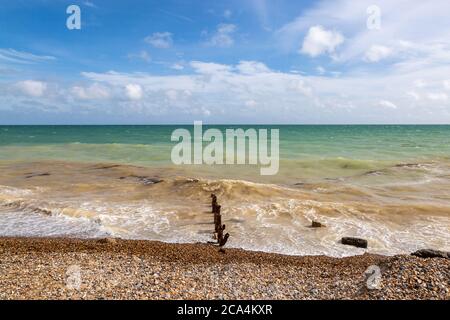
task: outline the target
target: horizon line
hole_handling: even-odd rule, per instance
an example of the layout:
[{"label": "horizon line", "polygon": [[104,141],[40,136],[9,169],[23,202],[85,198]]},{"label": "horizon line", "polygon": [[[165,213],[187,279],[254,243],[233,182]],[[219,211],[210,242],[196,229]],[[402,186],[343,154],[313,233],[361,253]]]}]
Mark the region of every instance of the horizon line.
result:
[{"label": "horizon line", "polygon": [[[293,125],[304,126],[322,126],[326,125],[333,126],[399,126],[446,126],[450,125],[450,123],[314,123],[310,124],[306,123],[240,123],[201,123],[203,125],[212,126],[210,125],[222,126],[233,125],[231,126],[239,125],[243,125],[247,126],[251,125],[258,126],[289,126]],[[193,121],[192,123],[167,123],[155,124],[157,123],[149,124],[101,124],[97,123],[89,124],[22,124],[0,124],[0,126],[179,126],[190,126],[194,125]]]}]

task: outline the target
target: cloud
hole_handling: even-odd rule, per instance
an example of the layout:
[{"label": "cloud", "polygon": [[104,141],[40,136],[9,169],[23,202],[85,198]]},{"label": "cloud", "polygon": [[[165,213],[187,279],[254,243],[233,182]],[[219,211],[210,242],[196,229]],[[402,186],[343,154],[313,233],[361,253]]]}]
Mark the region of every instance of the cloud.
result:
[{"label": "cloud", "polygon": [[245,74],[250,74],[265,73],[270,72],[270,69],[264,64],[260,62],[252,61],[240,61],[236,68],[240,73]]},{"label": "cloud", "polygon": [[448,99],[448,95],[444,93],[440,92],[436,92],[438,93],[430,93],[426,96],[431,100],[436,101],[446,101]]},{"label": "cloud", "polygon": [[37,55],[30,53],[16,50],[12,49],[4,49],[0,48],[0,61],[9,63],[28,64],[32,64],[36,63],[56,60],[56,58],[52,56],[47,56]]},{"label": "cloud", "polygon": [[147,37],[143,40],[147,43],[157,48],[166,49],[164,48],[169,48],[173,45],[172,33],[168,32],[157,32]]},{"label": "cloud", "polygon": [[97,83],[95,83],[86,87],[78,86],[74,86],[71,91],[74,95],[76,98],[85,100],[94,99],[106,99],[110,97],[110,93],[108,88],[104,86]]},{"label": "cloud", "polygon": [[184,69],[184,66],[182,64],[178,63],[173,63],[175,64],[172,64],[170,68],[174,70],[178,70],[179,71]]},{"label": "cloud", "polygon": [[415,81],[414,79],[413,85],[418,88],[423,88],[427,86],[427,83],[422,79],[416,79]]},{"label": "cloud", "polygon": [[222,64],[207,62],[195,61],[191,61],[190,65],[194,70],[196,72],[202,74],[217,74],[231,71],[232,69],[230,66]]},{"label": "cloud", "polygon": [[450,80],[444,80],[443,83],[443,85],[446,90],[450,90]]},{"label": "cloud", "polygon": [[18,88],[25,94],[32,97],[41,97],[45,92],[47,88],[47,84],[45,82],[30,80],[24,80],[26,81],[21,81],[16,84],[17,88]]},{"label": "cloud", "polygon": [[174,12],[165,10],[158,8],[158,12],[159,11],[163,13],[168,16],[175,18],[179,20],[181,20],[189,22],[194,22],[194,20],[187,16],[175,13]]},{"label": "cloud", "polygon": [[[319,76],[276,71],[259,61],[241,61],[236,64],[224,64],[200,61],[191,61],[189,65],[191,69],[182,75],[164,75],[140,73],[121,73],[112,71],[104,73],[85,72],[82,74],[88,82],[99,83],[107,87],[118,95],[115,102],[109,103],[126,114],[133,110],[133,114],[152,115],[153,119],[167,115],[166,121],[174,121],[179,118],[184,122],[209,114],[209,119],[230,123],[242,122],[323,123],[423,123],[450,122],[450,99],[430,100],[429,93],[435,94],[442,93],[443,87],[441,79],[447,79],[450,72],[450,65],[400,73],[395,69],[381,73],[361,73],[337,76]],[[122,90],[131,84],[137,88],[138,94],[134,95]],[[257,103],[258,113],[254,113],[252,100]],[[423,87],[416,87],[417,80],[427,85]],[[124,94],[126,99],[120,99],[120,94]],[[415,99],[422,96],[428,99]],[[135,100],[139,101],[138,108]]]},{"label": "cloud", "polygon": [[365,60],[369,62],[377,62],[391,55],[392,53],[392,49],[388,47],[379,45],[374,45],[370,47],[370,49],[366,52],[365,56]]},{"label": "cloud", "polygon": [[257,102],[255,100],[251,99],[252,100],[248,100],[245,102],[245,106],[252,108],[256,107],[257,106]]},{"label": "cloud", "polygon": [[318,25],[310,28],[303,42],[300,52],[308,55],[312,57],[316,57],[322,54],[326,53],[330,54],[334,53],[335,49],[344,42],[344,36],[340,33],[336,31],[332,30],[325,30],[322,26]]},{"label": "cloud", "polygon": [[326,71],[325,68],[321,67],[323,66],[318,66],[316,69],[319,74],[321,75],[325,74]]},{"label": "cloud", "polygon": [[141,86],[138,84],[127,84],[125,87],[127,97],[132,100],[138,100],[142,99],[143,95],[143,91]]},{"label": "cloud", "polygon": [[369,6],[373,5],[373,0],[354,1],[350,0],[322,0],[304,11],[298,17],[282,26],[276,33],[279,48],[284,52],[295,52],[310,27],[319,25],[328,30],[338,30],[345,35],[345,43],[340,44],[338,52],[335,53],[334,62],[357,64],[365,60],[367,54],[372,46],[383,46],[391,49],[390,60],[396,63],[396,67],[414,69],[418,66],[442,64],[449,60],[449,47],[450,31],[447,13],[450,9],[450,2],[443,0],[438,0],[430,2],[421,2],[378,0],[376,4],[381,10],[381,30],[372,30],[367,28],[366,22],[369,17],[366,11]]},{"label": "cloud", "polygon": [[176,100],[178,96],[178,92],[175,90],[168,90],[165,92],[165,96],[166,95],[168,99],[172,100]]},{"label": "cloud", "polygon": [[420,96],[417,92],[413,91],[408,91],[406,94],[410,97],[417,101],[418,100],[420,100]]},{"label": "cloud", "polygon": [[397,109],[397,106],[393,103],[391,101],[385,100],[381,100],[379,103],[379,105],[384,107],[393,109]]},{"label": "cloud", "polygon": [[[15,80],[4,79],[0,84],[0,108],[29,105],[27,110],[32,108],[53,109],[58,105],[76,111],[83,105],[83,111],[127,115],[134,114],[143,119],[163,119],[166,123],[176,119],[186,122],[196,116],[210,115],[211,119],[222,122],[243,122],[352,123],[450,123],[450,24],[448,17],[450,2],[445,0],[425,1],[400,1],[376,0],[382,12],[381,30],[369,30],[366,25],[366,8],[373,4],[373,0],[321,0],[303,9],[297,17],[274,32],[269,44],[254,40],[255,47],[245,47],[246,52],[227,50],[226,57],[218,50],[207,49],[208,60],[185,62],[171,65],[175,71],[184,67],[183,72],[162,73],[128,72],[124,69],[119,72],[84,72],[78,82],[66,85],[68,80],[52,83],[47,81],[43,90],[27,90],[25,85],[16,85],[17,81],[36,78],[34,69],[20,70],[9,76]],[[221,48],[234,46],[238,32],[236,25],[222,24],[205,36],[205,44]],[[54,57],[37,55],[10,49],[0,49],[0,62],[29,64],[53,61]],[[250,4],[257,18],[265,16],[267,23],[272,8],[267,0],[252,0]],[[109,93],[109,99],[95,99],[91,87],[96,84],[103,86]],[[302,49],[305,56],[294,62],[290,57]],[[139,98],[132,100],[127,88],[130,84],[139,87],[131,96]],[[162,32],[148,36],[149,44],[161,38]],[[258,113],[246,105],[250,101],[257,101]],[[175,61],[189,60],[190,47],[183,57],[178,56]],[[14,68],[0,66],[2,75]],[[257,62],[254,57],[265,57]],[[174,43],[170,34],[170,47]],[[310,57],[319,58],[312,62]],[[74,92],[73,87],[81,88]]]},{"label": "cloud", "polygon": [[[141,99],[142,106],[153,112],[161,113],[166,110],[175,116],[174,111],[181,115],[207,115],[217,117],[227,112],[231,113],[232,117],[239,117],[248,110],[257,106],[261,114],[255,116],[270,117],[278,117],[285,114],[273,106],[285,107],[289,112],[288,121],[293,121],[294,110],[301,106],[309,110],[314,104],[314,91],[311,84],[303,76],[273,71],[263,63],[256,61],[242,61],[235,65],[227,65],[209,62],[193,61],[189,64],[194,72],[194,74],[161,76],[139,73],[131,74],[111,72],[105,73],[82,73],[87,79],[114,87],[121,87],[131,83],[138,85],[145,91],[146,96]],[[249,118],[255,114],[248,114]]]},{"label": "cloud", "polygon": [[305,83],[307,82],[303,79],[298,79],[296,80],[291,82],[291,87],[295,90],[306,96],[311,96],[312,94],[312,88]]},{"label": "cloud", "polygon": [[128,54],[128,58],[131,59],[138,59],[148,63],[151,62],[151,57],[149,53],[147,51],[143,50],[136,54]]},{"label": "cloud", "polygon": [[211,46],[224,48],[231,47],[234,43],[233,35],[237,29],[236,25],[232,24],[219,24],[216,31],[208,41],[207,44]]}]

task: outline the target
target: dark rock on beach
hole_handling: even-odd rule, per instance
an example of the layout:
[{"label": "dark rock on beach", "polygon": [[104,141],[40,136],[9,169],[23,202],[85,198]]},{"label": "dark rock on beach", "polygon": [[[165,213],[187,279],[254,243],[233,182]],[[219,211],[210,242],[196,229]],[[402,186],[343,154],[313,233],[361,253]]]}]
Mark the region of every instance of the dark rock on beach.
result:
[{"label": "dark rock on beach", "polygon": [[317,228],[324,227],[326,226],[321,223],[316,221],[312,221],[311,228]]},{"label": "dark rock on beach", "polygon": [[46,172],[44,173],[34,173],[30,174],[25,177],[27,179],[35,177],[50,176],[50,173]]},{"label": "dark rock on beach", "polygon": [[98,243],[105,244],[110,244],[112,245],[117,243],[117,242],[116,238],[108,237],[107,238],[103,238],[98,240]]},{"label": "dark rock on beach", "polygon": [[341,243],[346,245],[350,245],[361,248],[367,248],[368,244],[368,241],[364,239],[358,238],[348,237],[344,237],[341,239]]},{"label": "dark rock on beach", "polygon": [[437,250],[429,249],[422,249],[410,254],[421,258],[443,258],[450,259],[450,252],[446,252]]},{"label": "dark rock on beach", "polygon": [[116,168],[121,167],[121,165],[115,164],[111,165],[102,165],[94,167],[94,169],[102,170]]},{"label": "dark rock on beach", "polygon": [[394,165],[394,167],[399,168],[420,168],[421,164],[419,163],[402,163]]}]

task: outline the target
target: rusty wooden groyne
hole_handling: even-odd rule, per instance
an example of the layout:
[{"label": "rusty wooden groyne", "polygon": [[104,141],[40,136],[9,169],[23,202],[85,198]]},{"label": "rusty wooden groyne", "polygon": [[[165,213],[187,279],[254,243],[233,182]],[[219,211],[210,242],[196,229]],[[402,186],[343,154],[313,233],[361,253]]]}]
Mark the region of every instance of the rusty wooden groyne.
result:
[{"label": "rusty wooden groyne", "polygon": [[225,225],[224,223],[222,226],[221,207],[218,203],[216,194],[211,194],[211,204],[212,212],[214,216],[214,233],[216,237],[217,241],[218,244],[220,248],[219,252],[224,252],[223,246],[225,245],[229,237],[229,232],[224,235]]}]

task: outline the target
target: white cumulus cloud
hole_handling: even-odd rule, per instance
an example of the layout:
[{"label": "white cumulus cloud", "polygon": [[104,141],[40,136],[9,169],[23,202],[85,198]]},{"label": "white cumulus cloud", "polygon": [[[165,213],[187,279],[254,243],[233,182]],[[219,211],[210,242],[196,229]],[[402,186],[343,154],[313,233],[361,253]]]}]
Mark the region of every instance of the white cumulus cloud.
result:
[{"label": "white cumulus cloud", "polygon": [[310,28],[303,42],[300,52],[304,54],[310,55],[311,57],[315,57],[320,55],[326,53],[332,54],[338,46],[344,42],[344,36],[340,33],[336,31],[332,30],[327,30],[323,27],[319,25]]},{"label": "white cumulus cloud", "polygon": [[236,25],[232,24],[219,24],[216,31],[207,43],[208,45],[212,46],[221,47],[223,48],[230,47],[234,44],[234,40],[233,35],[237,29]]},{"label": "white cumulus cloud", "polygon": [[308,97],[312,95],[312,88],[306,84],[305,80],[303,79],[299,79],[294,81],[291,83],[291,88],[296,91],[299,92],[305,96],[309,96]]},{"label": "white cumulus cloud", "polygon": [[392,49],[388,47],[380,45],[374,45],[370,47],[370,49],[366,52],[365,56],[365,60],[369,62],[377,62],[385,58],[386,58],[392,54]]},{"label": "white cumulus cloud", "polygon": [[237,66],[238,71],[244,74],[248,74],[265,73],[270,72],[270,69],[264,64],[260,62],[252,61],[240,61],[238,65]]},{"label": "white cumulus cloud", "polygon": [[32,80],[24,80],[26,81],[21,81],[16,84],[17,87],[25,94],[29,96],[36,97],[40,97],[43,95],[47,88],[47,84],[44,82]]},{"label": "white cumulus cloud", "polygon": [[414,99],[415,100],[420,100],[420,96],[417,92],[413,91],[408,91],[406,94],[410,97]]},{"label": "white cumulus cloud", "polygon": [[379,103],[380,106],[393,109],[397,109],[397,104],[396,106],[393,102],[386,100],[381,100]]},{"label": "white cumulus cloud", "polygon": [[170,68],[174,70],[175,70],[179,71],[184,69],[184,66],[182,64],[178,63],[173,63],[175,64],[172,64]]},{"label": "white cumulus cloud", "polygon": [[434,93],[430,93],[426,96],[431,100],[436,101],[444,101],[448,99],[448,95],[444,93],[438,92]]},{"label": "white cumulus cloud", "polygon": [[134,53],[128,54],[128,58],[131,59],[139,59],[144,61],[148,63],[149,62],[151,61],[151,57],[149,53],[147,51],[143,50],[138,53]]},{"label": "white cumulus cloud", "polygon": [[444,80],[443,83],[443,85],[446,90],[450,90],[450,80]]},{"label": "white cumulus cloud", "polygon": [[76,97],[80,99],[104,99],[109,98],[110,94],[108,88],[100,84],[96,83],[86,87],[79,86],[75,86],[72,88],[72,92],[75,96]]},{"label": "white cumulus cloud", "polygon": [[248,108],[253,108],[257,106],[257,102],[256,101],[252,99],[253,100],[248,100],[245,102],[245,106],[250,107]]},{"label": "white cumulus cloud", "polygon": [[190,64],[193,69],[198,73],[203,74],[215,74],[230,71],[233,69],[230,66],[216,63],[206,62],[196,61],[192,61]]},{"label": "white cumulus cloud", "polygon": [[157,48],[167,48],[171,47],[173,43],[173,39],[172,38],[173,34],[169,32],[156,32],[151,35],[146,37],[144,41]]},{"label": "white cumulus cloud", "polygon": [[125,88],[127,97],[132,100],[138,100],[142,99],[143,95],[143,91],[141,86],[138,84],[127,84]]}]

